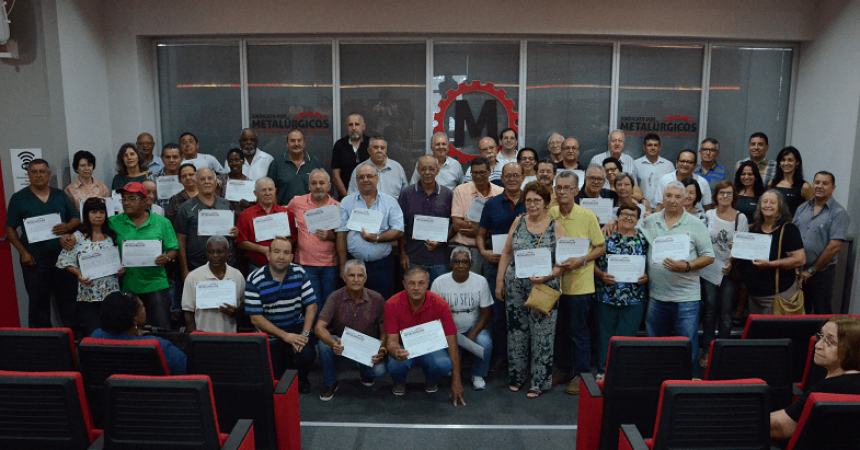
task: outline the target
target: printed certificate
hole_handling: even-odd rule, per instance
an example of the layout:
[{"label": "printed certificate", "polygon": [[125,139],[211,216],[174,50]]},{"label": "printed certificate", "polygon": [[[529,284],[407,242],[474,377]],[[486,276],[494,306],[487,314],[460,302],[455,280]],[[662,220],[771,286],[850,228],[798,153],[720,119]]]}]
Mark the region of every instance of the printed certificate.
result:
[{"label": "printed certificate", "polygon": [[128,267],[153,267],[157,266],[155,262],[156,258],[162,254],[162,244],[160,240],[127,240],[122,242],[122,258],[123,266]]},{"label": "printed certificate", "polygon": [[180,183],[178,175],[164,175],[156,178],[157,194],[157,198],[162,200],[169,199],[173,196],[184,190],[184,186]]},{"label": "printed certificate", "polygon": [[203,209],[198,211],[198,236],[212,236],[217,235],[224,236],[228,236],[233,225],[234,213],[230,210],[223,210]]},{"label": "printed certificate", "polygon": [[400,332],[404,347],[409,352],[408,359],[410,359],[437,351],[448,347],[448,343],[441,323],[438,319],[430,322],[404,329]]},{"label": "printed certificate", "polygon": [[79,254],[79,266],[82,276],[91,280],[116,274],[122,267],[119,251],[117,247],[109,247],[95,252]]},{"label": "printed certificate", "polygon": [[604,224],[612,220],[612,214],[613,200],[605,198],[582,198],[579,205],[594,212],[597,217],[600,224]]},{"label": "printed certificate", "polygon": [[516,251],[514,256],[516,269],[516,278],[528,278],[532,276],[549,276],[552,272],[552,259],[550,250],[547,248],[537,248],[533,249],[523,250]]},{"label": "printed certificate", "polygon": [[508,234],[500,234],[491,236],[493,249],[493,254],[501,254],[504,249],[507,239]]},{"label": "printed certificate", "polygon": [[347,229],[354,231],[361,232],[363,228],[367,233],[378,233],[381,227],[384,216],[384,212],[379,210],[371,210],[360,208],[354,208],[351,213],[347,225]]},{"label": "printed certificate", "polygon": [[353,360],[361,364],[371,367],[373,367],[372,358],[379,353],[381,345],[381,341],[372,337],[359,332],[348,327],[345,327],[339,342],[344,348],[342,356]]},{"label": "printed certificate", "polygon": [[195,287],[196,309],[217,309],[224,304],[235,306],[237,305],[236,292],[236,286],[234,280],[205,280],[197,283]]},{"label": "printed certificate", "polygon": [[484,347],[471,340],[463,334],[457,333],[457,341],[458,345],[479,358],[483,358]]},{"label": "printed certificate", "polygon": [[420,215],[415,215],[413,223],[413,239],[423,241],[447,242],[449,227],[449,218],[444,218]]},{"label": "printed certificate", "polygon": [[465,218],[473,222],[479,222],[481,217],[484,206],[487,201],[488,200],[480,197],[475,197],[472,201],[468,210]]},{"label": "printed certificate", "polygon": [[699,270],[699,274],[701,278],[706,280],[719,287],[723,278],[722,270],[726,263],[726,261],[722,261],[716,258],[713,263]]},{"label": "printed certificate", "polygon": [[752,261],[758,259],[766,261],[770,259],[770,254],[772,235],[758,233],[736,232],[734,236],[731,254],[733,258],[748,260]]},{"label": "printed certificate", "polygon": [[225,200],[236,202],[243,200],[252,202],[256,201],[256,197],[254,193],[254,188],[255,182],[250,180],[228,180],[225,189]]},{"label": "printed certificate", "polygon": [[28,243],[35,243],[60,238],[60,236],[53,233],[53,228],[57,225],[63,223],[59,213],[48,214],[25,219],[23,224],[27,237]]},{"label": "printed certificate", "polygon": [[655,237],[650,250],[652,263],[661,264],[664,259],[668,258],[680,261],[686,261],[690,253],[690,237],[686,234],[676,234],[672,235]]},{"label": "printed certificate", "polygon": [[289,216],[284,212],[263,216],[253,219],[253,223],[256,241],[261,242],[272,240],[277,236],[290,236]]},{"label": "printed certificate", "polygon": [[556,247],[556,261],[561,263],[570,258],[573,258],[585,256],[589,253],[590,245],[590,238],[580,238],[562,237],[557,240]]},{"label": "printed certificate", "polygon": [[339,206],[335,205],[326,206],[310,210],[304,212],[304,217],[309,233],[313,233],[318,230],[334,230],[342,227],[342,221]]},{"label": "printed certificate", "polygon": [[607,273],[614,276],[616,282],[631,283],[636,283],[641,276],[645,274],[646,257],[643,255],[608,255],[608,260]]}]

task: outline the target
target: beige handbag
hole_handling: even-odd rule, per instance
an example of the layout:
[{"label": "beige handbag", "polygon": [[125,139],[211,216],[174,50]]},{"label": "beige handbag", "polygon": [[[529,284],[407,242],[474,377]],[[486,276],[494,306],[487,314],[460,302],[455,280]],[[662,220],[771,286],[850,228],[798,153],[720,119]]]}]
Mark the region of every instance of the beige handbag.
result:
[{"label": "beige handbag", "polygon": [[[537,285],[533,285],[529,296],[525,304],[525,306],[533,309],[547,316],[550,316],[553,309],[561,296],[561,292],[544,284]],[[536,248],[539,248],[542,239],[549,227],[549,224],[538,242]],[[553,224],[551,220],[550,225]]]},{"label": "beige handbag", "polygon": [[[804,300],[804,293],[800,287],[790,299],[786,299],[780,296],[779,283],[779,275],[780,269],[776,269],[776,293],[773,302],[773,314],[778,315],[805,315]],[[780,234],[777,258],[779,258],[781,254],[782,239],[784,232],[785,225],[783,225],[781,229]]]}]

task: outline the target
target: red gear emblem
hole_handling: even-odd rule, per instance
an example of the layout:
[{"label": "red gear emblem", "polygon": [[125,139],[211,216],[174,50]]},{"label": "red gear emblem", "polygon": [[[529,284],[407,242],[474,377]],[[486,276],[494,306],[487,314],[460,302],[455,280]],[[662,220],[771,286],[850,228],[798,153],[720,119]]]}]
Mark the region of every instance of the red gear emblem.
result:
[{"label": "red gear emblem", "polygon": [[[514,106],[513,100],[506,98],[506,91],[502,89],[496,89],[493,83],[489,82],[482,85],[477,79],[470,84],[460,83],[457,90],[449,90],[445,99],[442,99],[438,105],[440,111],[434,114],[434,121],[438,124],[433,128],[434,133],[440,132],[445,133],[444,126],[444,116],[451,103],[459,96],[468,92],[483,92],[492,96],[502,103],[507,113],[509,127],[518,132],[518,127],[516,124],[518,120],[518,113],[513,110]],[[478,156],[463,153],[452,145],[449,145],[449,156],[458,159],[460,163],[470,162]]]}]

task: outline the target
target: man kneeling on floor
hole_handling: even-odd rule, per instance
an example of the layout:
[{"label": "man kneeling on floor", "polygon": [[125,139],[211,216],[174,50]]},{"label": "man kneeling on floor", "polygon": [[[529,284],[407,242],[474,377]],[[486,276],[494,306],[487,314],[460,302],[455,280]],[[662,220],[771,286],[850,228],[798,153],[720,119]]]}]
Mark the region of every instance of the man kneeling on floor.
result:
[{"label": "man kneeling on floor", "polygon": [[[407,375],[414,365],[422,368],[425,376],[425,391],[429,393],[438,391],[438,380],[451,371],[452,377],[451,396],[455,406],[459,403],[465,405],[462,382],[460,376],[460,361],[456,336],[457,331],[448,303],[436,294],[428,291],[429,275],[423,268],[412,266],[404,272],[404,283],[405,290],[393,296],[386,302],[384,316],[385,330],[387,334],[389,351],[388,368],[394,383],[392,391],[396,395],[405,395]],[[443,348],[411,359],[409,351],[402,347],[401,331],[439,320],[447,343],[447,350]]]},{"label": "man kneeling on floor", "polygon": [[[379,293],[364,287],[367,277],[366,268],[364,262],[354,259],[345,263],[342,276],[346,286],[333,292],[328,298],[318,318],[314,331],[319,340],[318,347],[319,358],[322,365],[325,388],[319,395],[321,401],[330,401],[338,387],[335,355],[342,356],[344,349],[340,339],[347,327],[352,330],[379,340],[384,344],[386,340],[385,330],[383,325],[385,300]],[[373,386],[375,379],[383,377],[387,371],[384,359],[387,354],[386,346],[382,345],[377,354],[371,358],[372,366],[359,364],[360,380],[363,385],[369,387]]]}]

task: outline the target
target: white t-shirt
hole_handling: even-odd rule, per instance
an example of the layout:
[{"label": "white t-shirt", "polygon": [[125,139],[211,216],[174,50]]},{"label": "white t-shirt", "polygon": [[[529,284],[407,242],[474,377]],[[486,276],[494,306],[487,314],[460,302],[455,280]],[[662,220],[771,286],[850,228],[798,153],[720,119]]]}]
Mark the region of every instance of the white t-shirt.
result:
[{"label": "white t-shirt", "polygon": [[447,301],[451,310],[454,322],[458,333],[464,333],[474,326],[480,316],[480,308],[492,306],[493,301],[486,278],[471,272],[468,279],[463,283],[458,283],[454,281],[452,273],[446,273],[435,280],[430,290]]},{"label": "white t-shirt", "polygon": [[729,244],[732,242],[735,232],[748,232],[748,222],[746,216],[741,213],[736,217],[737,224],[733,221],[728,221],[718,218],[716,208],[705,212],[707,220],[707,225],[716,259],[720,260],[724,263],[731,257],[731,250]]}]

